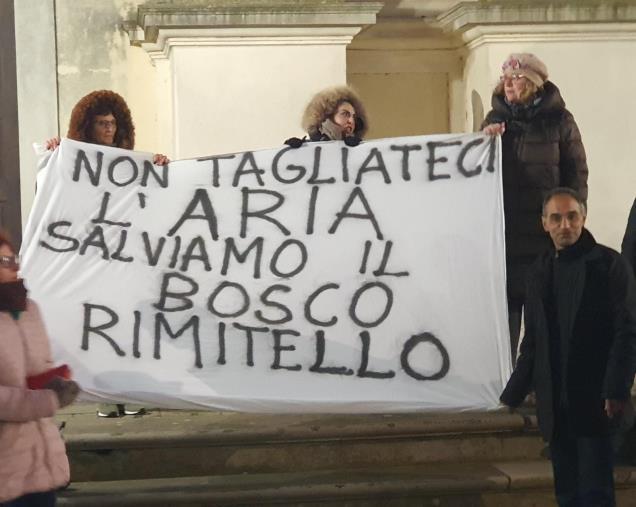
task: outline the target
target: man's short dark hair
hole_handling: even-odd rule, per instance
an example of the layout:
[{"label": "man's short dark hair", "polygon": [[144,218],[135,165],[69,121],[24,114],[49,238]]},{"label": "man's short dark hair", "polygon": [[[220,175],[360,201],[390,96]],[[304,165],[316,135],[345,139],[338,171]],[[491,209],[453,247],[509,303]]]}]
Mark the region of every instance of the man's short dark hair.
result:
[{"label": "man's short dark hair", "polygon": [[542,215],[545,216],[545,212],[547,204],[553,197],[558,196],[566,195],[572,197],[579,204],[582,214],[586,216],[587,210],[586,202],[581,198],[579,193],[573,189],[568,187],[557,187],[550,190],[544,197],[542,205]]}]

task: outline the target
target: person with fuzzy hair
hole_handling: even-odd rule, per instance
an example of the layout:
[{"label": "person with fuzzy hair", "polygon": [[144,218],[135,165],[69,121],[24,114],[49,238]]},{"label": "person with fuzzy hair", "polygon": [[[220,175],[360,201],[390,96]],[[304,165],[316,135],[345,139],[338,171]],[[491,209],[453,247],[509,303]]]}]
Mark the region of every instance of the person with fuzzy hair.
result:
[{"label": "person with fuzzy hair", "polygon": [[[309,141],[323,141],[342,140],[349,146],[357,146],[368,130],[368,118],[362,102],[358,95],[350,86],[335,86],[323,90],[314,95],[306,107],[302,117],[301,126],[307,133]],[[284,142],[293,147],[300,147],[306,139],[291,138]]]},{"label": "person with fuzzy hair", "polygon": [[37,305],[27,297],[27,290],[18,275],[19,261],[14,248],[8,237],[0,232],[0,438],[0,507],[51,507],[55,505],[57,489],[69,484],[69,464],[64,443],[53,417],[58,410],[72,403],[79,393],[78,383],[57,374],[58,368],[53,368],[49,339]]},{"label": "person with fuzzy hair", "polygon": [[[67,135],[69,139],[84,142],[133,150],[135,145],[135,129],[130,110],[123,97],[111,90],[98,90],[90,93],[80,99],[72,110]],[[59,136],[46,141],[46,150],[54,150],[60,144]],[[170,161],[165,155],[155,154],[152,161],[156,164],[164,165]]]},{"label": "person with fuzzy hair", "polygon": [[515,53],[506,58],[502,66],[502,75],[492,94],[492,109],[487,115],[482,125],[483,133],[491,135],[502,135],[502,172],[504,205],[508,309],[511,350],[513,365],[516,359],[525,295],[525,282],[527,270],[536,257],[550,247],[550,239],[544,231],[540,220],[543,198],[554,187],[567,187],[577,191],[583,200],[587,199],[587,186],[588,170],[585,152],[578,127],[573,116],[567,109],[557,86],[549,80],[547,66],[536,56],[529,53]]},{"label": "person with fuzzy hair", "polygon": [[[97,90],[86,95],[79,100],[72,110],[67,135],[69,139],[106,146],[132,150],[135,145],[135,128],[130,110],[125,100],[116,92],[109,90]],[[121,404],[100,404],[96,414],[101,417],[120,417],[126,415],[140,415],[144,413],[146,408]],[[153,163],[160,165],[169,164],[169,159],[164,155],[156,153],[153,157]],[[60,138],[56,137],[46,141],[46,150],[55,150],[60,142]]]}]

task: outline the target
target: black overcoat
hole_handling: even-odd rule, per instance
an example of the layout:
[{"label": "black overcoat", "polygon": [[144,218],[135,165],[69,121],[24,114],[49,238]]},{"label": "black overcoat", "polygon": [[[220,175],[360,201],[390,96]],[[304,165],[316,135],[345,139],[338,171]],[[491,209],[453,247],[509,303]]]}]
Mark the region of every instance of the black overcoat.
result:
[{"label": "black overcoat", "polygon": [[553,435],[555,416],[555,397],[563,388],[566,392],[567,410],[570,430],[577,436],[598,436],[607,433],[609,421],[604,412],[604,399],[628,400],[636,368],[636,294],[632,272],[624,258],[614,250],[596,243],[591,234],[585,229],[577,243],[559,252],[561,260],[574,263],[575,278],[571,286],[559,289],[567,291],[569,304],[559,312],[559,326],[569,338],[564,366],[559,374],[565,383],[555,387],[550,345],[550,331],[552,323],[547,321],[555,314],[547,306],[550,300],[553,263],[556,252],[553,248],[539,257],[531,267],[528,278],[525,312],[525,332],[516,366],[501,396],[501,402],[512,407],[517,407],[531,390],[535,390],[539,428],[545,440],[550,441]]}]

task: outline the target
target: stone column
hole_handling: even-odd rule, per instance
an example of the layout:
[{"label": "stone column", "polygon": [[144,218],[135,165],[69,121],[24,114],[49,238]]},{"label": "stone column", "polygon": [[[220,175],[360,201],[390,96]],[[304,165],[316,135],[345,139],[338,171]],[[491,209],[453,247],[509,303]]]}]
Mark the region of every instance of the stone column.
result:
[{"label": "stone column", "polygon": [[2,76],[0,83],[0,117],[2,121],[0,125],[0,230],[7,230],[18,246],[21,241],[20,174],[19,170],[17,82],[16,77],[16,55],[14,9],[12,2],[0,2],[0,72]]},{"label": "stone column", "polygon": [[301,134],[300,121],[303,108],[313,94],[324,87],[346,83],[346,46],[364,25],[375,23],[376,14],[383,5],[379,2],[349,2],[342,0],[311,1],[307,0],[291,1],[223,1],[191,2],[190,7],[175,7],[166,3],[153,7],[139,6],[136,27],[129,29],[131,43],[145,49],[156,64],[160,143],[175,159],[278,146],[288,137]]},{"label": "stone column", "polygon": [[23,0],[14,3],[15,18],[16,81],[17,87],[18,117],[14,127],[19,131],[19,167],[17,159],[14,169],[20,171],[20,191],[22,218],[22,227],[26,224],[36,188],[36,169],[37,157],[33,148],[34,141],[41,143],[59,133],[66,135],[66,124],[60,128],[58,121],[58,88],[57,75],[55,2],[51,0]]},{"label": "stone column", "polygon": [[490,110],[491,93],[499,78],[503,61],[510,52],[532,52],[547,64],[550,79],[559,87],[567,107],[573,114],[581,131],[589,163],[589,214],[587,224],[600,242],[619,249],[630,207],[636,193],[636,162],[632,157],[631,147],[636,139],[636,123],[630,120],[636,116],[636,67],[630,63],[636,61],[636,0],[521,1],[511,0],[462,3],[437,18],[444,30],[463,37],[466,60],[463,76],[466,130],[472,130],[484,117],[475,117]]}]

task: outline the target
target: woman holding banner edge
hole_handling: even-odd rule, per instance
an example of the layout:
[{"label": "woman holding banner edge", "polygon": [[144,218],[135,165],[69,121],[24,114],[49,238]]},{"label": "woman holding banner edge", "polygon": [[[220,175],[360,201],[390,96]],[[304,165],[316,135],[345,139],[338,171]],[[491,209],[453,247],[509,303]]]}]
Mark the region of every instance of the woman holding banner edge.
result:
[{"label": "woman holding banner edge", "polygon": [[[70,139],[78,141],[133,150],[135,142],[135,129],[130,110],[124,99],[118,94],[110,90],[98,90],[90,93],[79,100],[72,110],[67,136]],[[54,150],[60,143],[59,136],[46,140],[45,146],[47,150]],[[165,165],[169,163],[169,159],[164,155],[156,153],[153,157],[153,163],[160,165]]]},{"label": "woman holding banner edge", "polygon": [[502,66],[502,74],[492,96],[492,108],[482,124],[483,133],[490,135],[502,135],[502,173],[504,206],[508,308],[511,350],[513,367],[516,359],[525,294],[525,280],[527,269],[537,256],[550,246],[550,239],[543,229],[540,221],[543,198],[552,189],[558,187],[570,187],[586,201],[588,169],[585,152],[578,127],[572,115],[566,108],[558,88],[548,78],[547,66],[537,57],[529,53],[510,54]]},{"label": "woman holding banner edge", "polygon": [[[349,146],[358,146],[368,129],[368,120],[366,112],[361,100],[355,91],[347,86],[337,86],[324,89],[314,95],[306,107],[301,122],[302,128],[306,131],[310,141],[325,141],[342,140]],[[297,149],[307,140],[294,137],[284,141],[288,145]]]},{"label": "woman holding banner edge", "polygon": [[[98,90],[90,93],[80,99],[72,110],[67,135],[69,139],[106,146],[133,150],[135,143],[135,129],[130,110],[124,99],[117,93],[110,90]],[[127,407],[123,404],[99,404],[97,415],[101,417],[120,417],[126,415],[140,415],[146,412],[144,408],[130,405]],[[156,153],[153,157],[153,163],[160,165],[168,165],[169,159],[164,155]],[[46,150],[55,150],[60,142],[60,137],[55,137],[46,141]]]}]

